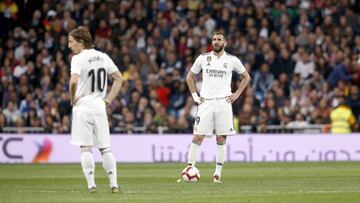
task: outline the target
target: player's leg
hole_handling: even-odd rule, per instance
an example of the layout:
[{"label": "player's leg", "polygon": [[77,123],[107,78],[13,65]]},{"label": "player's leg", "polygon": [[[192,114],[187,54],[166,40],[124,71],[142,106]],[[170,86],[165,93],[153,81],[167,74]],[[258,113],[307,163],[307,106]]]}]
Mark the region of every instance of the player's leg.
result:
[{"label": "player's leg", "polygon": [[95,169],[95,165],[92,154],[93,138],[92,134],[93,132],[93,126],[89,116],[88,117],[86,113],[74,110],[73,113],[72,123],[71,138],[71,143],[75,145],[79,145],[80,147],[81,154],[80,156],[82,169],[87,182],[89,192],[96,193],[96,186],[94,178]]},{"label": "player's leg", "polygon": [[226,136],[220,135],[222,136],[217,136],[216,141],[217,141],[216,156],[216,166],[215,171],[213,177],[213,181],[215,182],[219,182],[221,177],[222,169],[225,161],[226,151]]},{"label": "player's leg", "polygon": [[233,123],[233,113],[231,103],[227,103],[225,99],[218,101],[217,102],[215,114],[215,129],[217,137],[216,139],[217,143],[216,154],[216,166],[213,178],[213,182],[221,182],[220,179],[226,156],[226,149],[227,151],[226,141],[227,135],[231,135],[235,134],[235,131]]},{"label": "player's leg", "polygon": [[113,193],[117,193],[119,191],[119,187],[117,181],[117,172],[116,161],[110,147],[110,135],[109,128],[106,126],[109,126],[106,114],[102,114],[104,115],[95,115],[94,118],[95,123],[94,132],[95,137],[94,142],[94,146],[96,146],[100,150],[103,160],[103,167],[109,179],[109,182],[110,188]]},{"label": "player's leg", "polygon": [[93,193],[96,192],[96,186],[94,177],[95,171],[95,165],[91,149],[93,148],[90,146],[81,146],[81,164],[83,171],[85,177],[87,181],[88,187],[89,192]]},{"label": "player's leg", "polygon": [[104,148],[100,149],[101,154],[103,159],[103,167],[109,179],[110,189],[111,187],[112,192],[116,193],[119,189],[117,181],[117,171],[116,162],[112,152],[111,151],[110,147],[106,148]]},{"label": "player's leg", "polygon": [[196,117],[194,125],[193,138],[192,142],[189,148],[188,157],[188,165],[195,166],[198,156],[201,144],[202,144],[205,135],[211,135],[213,134],[214,126],[214,121],[213,117],[214,113],[212,106],[211,108],[212,102],[210,101],[205,101],[205,102],[199,105],[198,108],[197,117]]},{"label": "player's leg", "polygon": [[204,137],[203,135],[193,135],[193,139],[191,144],[189,148],[188,155],[188,165],[191,166],[195,166],[195,165],[197,161],[198,156],[201,144],[202,144]]}]

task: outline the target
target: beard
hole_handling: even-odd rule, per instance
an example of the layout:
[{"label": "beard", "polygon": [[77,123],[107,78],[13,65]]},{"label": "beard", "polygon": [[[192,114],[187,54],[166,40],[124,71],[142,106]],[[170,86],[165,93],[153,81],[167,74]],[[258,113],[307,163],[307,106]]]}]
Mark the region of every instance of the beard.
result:
[{"label": "beard", "polygon": [[224,44],[221,46],[213,46],[213,50],[217,53],[219,53],[224,50]]}]

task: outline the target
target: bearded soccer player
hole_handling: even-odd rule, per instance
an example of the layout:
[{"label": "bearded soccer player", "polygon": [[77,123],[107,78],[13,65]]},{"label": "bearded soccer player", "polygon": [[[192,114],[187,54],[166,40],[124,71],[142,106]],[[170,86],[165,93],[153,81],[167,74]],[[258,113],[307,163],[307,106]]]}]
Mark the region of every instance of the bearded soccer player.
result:
[{"label": "bearded soccer player", "polygon": [[[198,110],[194,125],[193,136],[192,142],[189,149],[188,156],[188,166],[195,166],[199,151],[201,145],[205,136],[211,136],[215,131],[217,145],[216,154],[216,168],[213,177],[213,182],[217,183],[221,183],[221,175],[226,153],[226,140],[227,136],[236,134],[234,127],[233,119],[232,103],[240,96],[250,80],[250,76],[241,62],[237,57],[228,53],[224,49],[226,46],[226,40],[224,34],[220,32],[216,32],[212,37],[212,41],[213,51],[198,56],[187,75],[186,79],[189,89],[194,100],[198,105]],[[240,85],[234,93],[231,92],[232,72],[239,74],[241,79]],[[203,80],[199,97],[196,91],[195,84],[195,75],[202,71]]]},{"label": "bearded soccer player", "polygon": [[[103,160],[103,166],[109,178],[111,192],[115,193],[119,193],[119,187],[117,181],[117,173],[116,162],[110,147],[110,136],[108,120],[106,112],[106,106],[110,105],[119,92],[123,82],[123,77],[114,63],[107,54],[101,52],[93,49],[92,38],[90,32],[84,27],[80,27],[71,31],[68,38],[68,46],[74,54],[71,61],[71,75],[69,87],[71,96],[72,116],[71,143],[80,146],[81,154],[81,164],[87,183],[89,192],[96,193],[96,186],[94,177],[95,169],[95,165],[92,153],[92,147],[98,148],[101,153]],[[107,87],[108,75],[112,77],[114,81],[109,93],[106,97]]]}]

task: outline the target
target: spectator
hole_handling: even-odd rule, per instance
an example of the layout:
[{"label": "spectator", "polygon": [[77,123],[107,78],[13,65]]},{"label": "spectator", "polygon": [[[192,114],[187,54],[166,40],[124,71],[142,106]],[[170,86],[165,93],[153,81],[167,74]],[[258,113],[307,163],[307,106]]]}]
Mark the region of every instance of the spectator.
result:
[{"label": "spectator", "polygon": [[159,103],[157,103],[155,107],[155,113],[154,122],[156,125],[156,126],[160,127],[167,126],[168,122],[167,117],[168,119],[168,116],[166,112],[166,108]]},{"label": "spectator", "polygon": [[111,34],[111,29],[108,25],[105,19],[101,19],[99,23],[99,27],[96,31],[96,36],[100,37],[101,38],[109,38]]},{"label": "spectator", "polygon": [[33,98],[31,94],[32,93],[27,93],[26,96],[26,98],[21,101],[19,110],[22,115],[22,117],[27,118],[27,115],[30,109],[30,103],[32,102]]},{"label": "spectator", "polygon": [[356,121],[354,116],[350,108],[350,107],[345,104],[345,98],[342,96],[339,101],[339,105],[332,110],[330,115],[331,121],[331,133],[351,133],[355,124]]},{"label": "spectator", "polygon": [[0,113],[0,132],[3,132],[3,128],[9,125],[7,125],[6,115],[4,113]]},{"label": "spectator", "polygon": [[0,21],[1,27],[1,36],[6,36],[9,34],[5,32],[12,28],[18,18],[18,13],[19,9],[17,4],[15,1],[11,0],[5,0],[1,2],[0,3],[0,11],[1,15],[2,15],[0,19],[2,20]]},{"label": "spectator", "polygon": [[310,57],[307,51],[305,51],[300,54],[299,53],[299,58],[297,62],[296,63],[294,71],[295,74],[300,74],[301,79],[304,80],[308,79],[314,72],[315,70],[315,65],[311,58]]},{"label": "spectator", "polygon": [[253,106],[249,104],[244,104],[241,111],[240,111],[238,119],[239,123],[239,126],[251,125],[251,117],[255,114],[253,113],[254,111]]},{"label": "spectator", "polygon": [[165,86],[165,79],[164,77],[160,77],[158,83],[158,87],[156,88],[157,96],[158,99],[162,105],[166,108],[168,107],[170,99],[171,91],[171,89],[169,87]]},{"label": "spectator", "polygon": [[350,94],[346,101],[346,103],[351,109],[355,117],[355,118],[359,118],[360,114],[360,96],[359,87],[355,85],[352,85],[350,88]]},{"label": "spectator", "polygon": [[265,63],[261,65],[261,67],[260,71],[256,72],[254,78],[252,86],[253,90],[254,89],[256,97],[258,100],[262,101],[267,93],[271,88],[272,82],[274,78],[273,74],[269,72],[269,65]]},{"label": "spectator", "polygon": [[186,85],[184,82],[174,82],[173,92],[171,94],[169,104],[169,114],[175,116],[175,118],[179,118],[180,110],[183,109],[186,104],[187,97],[186,90],[187,92]]},{"label": "spectator", "polygon": [[16,126],[15,124],[16,129],[16,133],[22,134],[25,133],[24,126],[25,128],[25,122],[23,118],[21,116],[20,118],[16,120]]},{"label": "spectator", "polygon": [[264,109],[267,113],[268,118],[267,123],[267,124],[272,125],[278,125],[280,123],[277,117],[276,105],[275,101],[273,97],[269,97],[264,100]]},{"label": "spectator", "polygon": [[13,74],[15,81],[18,82],[21,75],[25,74],[27,71],[27,67],[25,58],[20,58],[20,63],[16,66],[15,66]]},{"label": "spectator", "polygon": [[308,122],[305,121],[302,114],[298,113],[295,116],[295,120],[288,123],[285,125],[289,128],[304,128],[309,125]]},{"label": "spectator", "polygon": [[339,80],[342,80],[347,82],[351,82],[352,79],[358,76],[354,75],[351,75],[350,59],[346,57],[343,61],[342,63],[336,65],[334,69],[331,72],[327,79],[328,82],[331,87],[333,87],[337,84]]},{"label": "spectator", "polygon": [[157,127],[153,120],[153,114],[151,110],[152,109],[147,109],[145,112],[144,116],[144,120],[143,125],[145,128],[145,132],[148,133],[157,133]]},{"label": "spectator", "polygon": [[190,125],[185,115],[180,115],[180,116],[177,120],[177,124],[179,128],[178,132],[181,133],[191,133],[192,129],[192,125]]},{"label": "spectator", "polygon": [[291,58],[291,56],[288,49],[284,47],[280,51],[280,55],[278,56],[279,64],[279,68],[280,68],[279,72],[282,73],[286,73],[286,75],[291,75],[294,71],[294,70],[296,63]]},{"label": "spectator", "polygon": [[10,126],[15,126],[17,121],[17,120],[21,118],[21,113],[18,109],[16,105],[13,101],[9,101],[7,106],[3,111],[3,113],[6,117],[7,125]]},{"label": "spectator", "polygon": [[139,53],[139,60],[136,64],[140,74],[141,81],[146,81],[149,74],[154,74],[158,72],[158,68],[157,64],[149,60],[149,59],[148,55],[144,52],[143,51]]},{"label": "spectator", "polygon": [[161,64],[161,68],[165,69],[167,71],[165,72],[170,72],[170,73],[174,71],[175,69],[179,69],[183,66],[182,65],[181,61],[178,61],[174,52],[171,52],[166,54],[166,60]]},{"label": "spectator", "polygon": [[31,127],[32,127],[32,124],[33,120],[38,119],[38,115],[37,114],[36,109],[30,108],[27,113],[26,118],[25,116],[26,120],[26,124],[24,125]]}]

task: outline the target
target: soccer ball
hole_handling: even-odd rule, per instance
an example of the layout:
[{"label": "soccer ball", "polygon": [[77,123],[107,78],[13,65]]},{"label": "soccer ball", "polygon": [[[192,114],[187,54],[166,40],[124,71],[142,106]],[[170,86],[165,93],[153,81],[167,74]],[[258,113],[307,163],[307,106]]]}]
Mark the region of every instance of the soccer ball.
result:
[{"label": "soccer ball", "polygon": [[200,172],[196,167],[192,166],[188,166],[182,171],[181,176],[183,181],[186,182],[195,182],[199,181],[200,177]]}]

